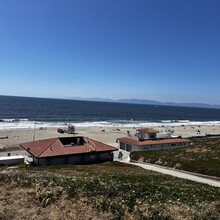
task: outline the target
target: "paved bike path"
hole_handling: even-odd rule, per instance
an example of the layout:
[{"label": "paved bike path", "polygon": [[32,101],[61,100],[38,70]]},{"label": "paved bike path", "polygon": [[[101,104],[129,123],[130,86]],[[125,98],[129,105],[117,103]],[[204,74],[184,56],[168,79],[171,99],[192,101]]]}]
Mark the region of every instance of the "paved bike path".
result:
[{"label": "paved bike path", "polygon": [[136,163],[136,162],[121,161],[121,162],[134,165],[137,166],[144,168],[142,169],[150,170],[168,175],[170,175],[176,177],[190,180],[198,182],[207,184],[212,186],[219,187],[220,187],[220,181],[218,178],[214,179],[213,177],[206,177],[203,175],[196,174],[188,172],[178,170],[174,170],[169,168],[159,166],[151,164]]}]

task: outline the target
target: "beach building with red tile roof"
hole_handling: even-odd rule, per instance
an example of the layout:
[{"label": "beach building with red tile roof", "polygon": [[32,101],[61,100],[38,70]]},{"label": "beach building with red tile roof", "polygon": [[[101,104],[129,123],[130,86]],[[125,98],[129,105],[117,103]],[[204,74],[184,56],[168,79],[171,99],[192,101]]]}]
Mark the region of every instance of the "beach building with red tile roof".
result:
[{"label": "beach building with red tile roof", "polygon": [[85,137],[80,136],[78,137],[68,137],[54,138],[48,139],[29,142],[20,144],[20,146],[26,150],[33,158],[33,165],[53,165],[74,164],[81,164],[96,163],[108,161],[113,161],[113,151],[117,151],[118,149],[114,147],[105,144]]},{"label": "beach building with red tile roof", "polygon": [[133,139],[130,135],[130,137],[118,138],[117,140],[119,143],[119,148],[123,150],[130,151],[143,151],[150,150],[169,149],[182,147],[189,146],[192,142],[188,139],[183,138],[179,137],[175,138],[157,138],[157,133],[160,133],[156,130],[155,130],[147,128],[142,128],[144,129],[137,129],[137,134]]}]

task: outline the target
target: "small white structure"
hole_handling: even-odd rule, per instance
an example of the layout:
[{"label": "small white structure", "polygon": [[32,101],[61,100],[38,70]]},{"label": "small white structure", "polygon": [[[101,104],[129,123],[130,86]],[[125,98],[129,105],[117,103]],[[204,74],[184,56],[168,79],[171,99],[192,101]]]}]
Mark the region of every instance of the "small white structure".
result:
[{"label": "small white structure", "polygon": [[137,129],[137,132],[139,132],[139,138],[140,140],[144,140],[151,139],[152,140],[157,138],[157,135],[155,134],[159,133],[159,131],[148,128],[144,128],[142,129]]},{"label": "small white structure", "polygon": [[24,164],[24,158],[25,160],[24,156],[20,155],[16,156],[12,156],[0,157],[0,165],[4,165],[8,166],[13,165]]}]

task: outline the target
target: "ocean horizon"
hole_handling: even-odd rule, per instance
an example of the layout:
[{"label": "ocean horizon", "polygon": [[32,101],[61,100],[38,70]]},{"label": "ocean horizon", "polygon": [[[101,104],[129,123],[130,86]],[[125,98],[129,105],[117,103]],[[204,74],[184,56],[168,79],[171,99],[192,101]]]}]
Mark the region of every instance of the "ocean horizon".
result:
[{"label": "ocean horizon", "polygon": [[38,127],[65,127],[69,124],[73,124],[77,127],[140,127],[167,126],[175,126],[190,125],[194,126],[209,125],[220,125],[220,109],[214,109],[190,107],[158,106],[156,105],[134,104],[106,102],[85,101],[61,99],[38,98],[7,96],[0,96],[0,129],[26,129],[31,128],[35,125]]}]

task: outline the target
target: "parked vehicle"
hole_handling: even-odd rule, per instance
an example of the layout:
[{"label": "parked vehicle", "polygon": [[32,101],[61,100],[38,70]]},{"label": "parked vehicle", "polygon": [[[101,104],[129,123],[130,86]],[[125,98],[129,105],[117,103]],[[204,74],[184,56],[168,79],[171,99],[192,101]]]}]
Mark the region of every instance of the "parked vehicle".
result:
[{"label": "parked vehicle", "polygon": [[58,128],[57,131],[58,133],[62,133],[75,134],[75,126],[71,125],[70,124],[67,128],[67,129]]},{"label": "parked vehicle", "polygon": [[58,133],[64,133],[65,131],[63,129],[59,128],[57,130]]}]

